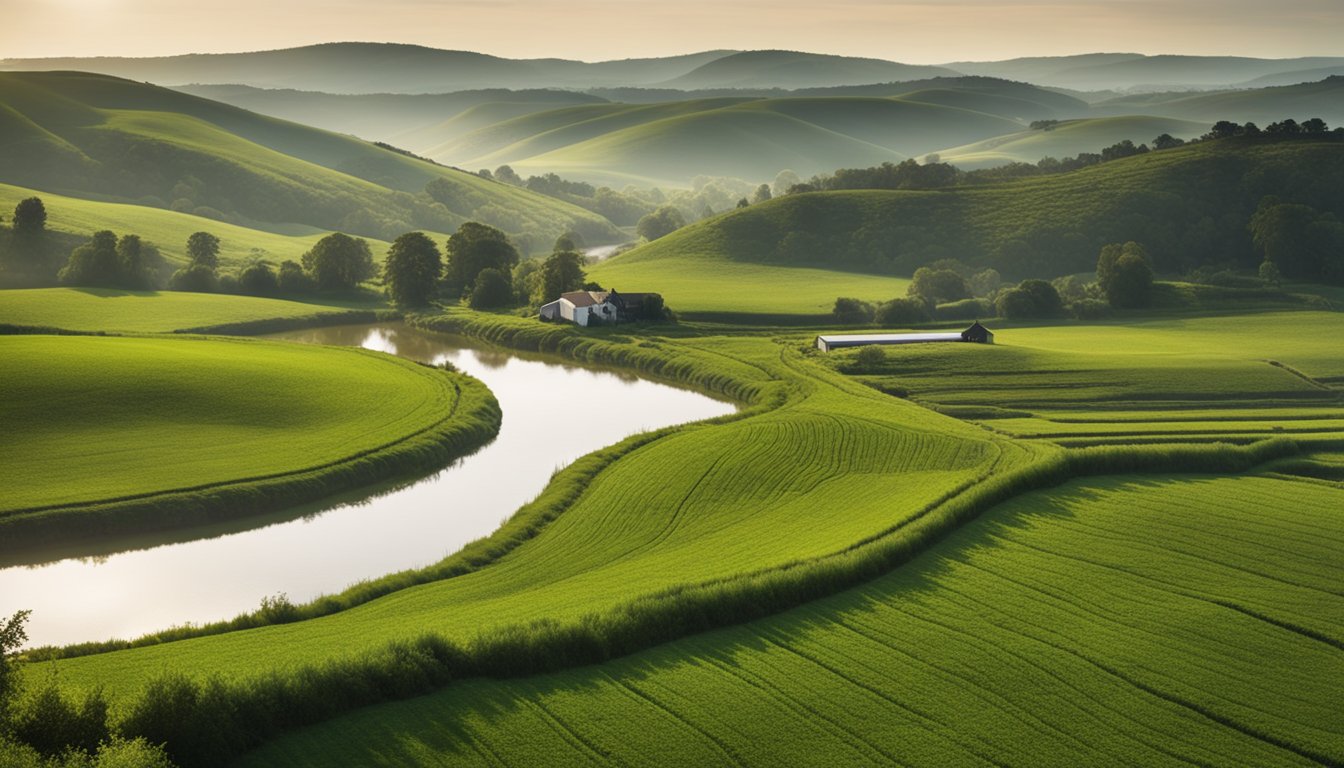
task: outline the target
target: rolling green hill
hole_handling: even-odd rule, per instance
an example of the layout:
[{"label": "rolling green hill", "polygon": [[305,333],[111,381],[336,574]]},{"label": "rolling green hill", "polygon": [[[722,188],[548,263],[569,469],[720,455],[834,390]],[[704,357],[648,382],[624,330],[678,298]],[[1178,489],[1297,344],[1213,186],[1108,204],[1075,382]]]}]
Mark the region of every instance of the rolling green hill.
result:
[{"label": "rolling green hill", "polygon": [[778,50],[761,50],[733,53],[710,61],[683,75],[660,84],[664,87],[688,89],[739,87],[771,87],[792,88],[891,82],[945,75],[956,75],[954,71],[939,67],[901,64],[889,61]]},{"label": "rolling green hill", "polygon": [[1344,65],[1342,57],[1313,57],[1272,59],[1226,56],[1146,55],[1130,53],[1108,53],[1053,57],[1031,57],[992,62],[956,62],[945,65],[958,72],[1027,81],[1042,85],[1084,90],[1125,89],[1153,90],[1165,87],[1228,87],[1257,78],[1283,73]]},{"label": "rolling green hill", "polygon": [[[240,224],[298,224],[388,239],[410,229],[448,232],[470,217],[514,233],[523,233],[548,246],[563,231],[577,230],[591,241],[616,240],[620,235],[607,220],[566,203],[390,151],[355,139],[267,117],[172,90],[96,75],[73,73],[0,73],[0,182],[84,198],[99,198],[183,211]],[[428,183],[435,182],[433,197],[425,191]]]},{"label": "rolling green hill", "polygon": [[[859,190],[788,195],[701,221],[593,267],[594,278],[631,290],[660,291],[659,278],[667,277],[674,288],[689,287],[690,274],[701,288],[667,295],[673,308],[707,306],[718,285],[751,285],[742,264],[904,275],[937,258],[957,258],[971,264],[993,266],[1012,280],[1028,276],[1052,277],[1094,270],[1099,249],[1107,243],[1135,240],[1146,246],[1159,272],[1178,272],[1206,262],[1237,259],[1250,268],[1258,261],[1245,226],[1263,196],[1271,195],[1344,214],[1344,196],[1337,182],[1344,172],[1344,143],[1303,138],[1299,140],[1233,140],[1206,142],[1122,159],[1063,174],[1032,177],[1010,182],[922,191]],[[765,311],[792,314],[807,301],[786,292],[772,292]],[[733,266],[733,274],[718,274],[719,265]]]},{"label": "rolling green hill", "polygon": [[1129,140],[1136,144],[1150,143],[1154,137],[1164,133],[1183,139],[1195,138],[1207,132],[1209,124],[1178,119],[1141,116],[1118,117],[1066,120],[1046,130],[1023,130],[969,144],[942,149],[937,152],[942,160],[966,170],[989,167],[1015,162],[1035,163],[1044,157],[1067,158],[1084,152],[1095,153],[1122,140]]},{"label": "rolling green hill", "polygon": [[417,138],[418,133],[436,128],[446,134],[456,135],[505,119],[533,112],[581,104],[602,103],[604,99],[572,91],[550,90],[515,91],[500,89],[466,91],[442,94],[338,94],[280,89],[265,89],[236,85],[187,85],[174,88],[180,91],[254,112],[327,130],[386,142],[419,152],[426,144]]},{"label": "rolling green hill", "polygon": [[1289,85],[1207,93],[1189,93],[1183,92],[1144,94],[1119,97],[1093,104],[1092,111],[1099,114],[1151,114],[1212,123],[1222,119],[1241,123],[1255,121],[1263,128],[1265,124],[1289,118],[1299,121],[1318,116],[1333,126],[1344,123],[1344,75],[1335,75],[1313,82],[1300,82]]},{"label": "rolling green hill", "polygon": [[[469,167],[492,167],[507,163],[522,173],[556,172],[563,176],[598,182],[642,181],[681,186],[697,175],[734,176],[750,180],[769,180],[786,167],[807,176],[845,166],[877,164],[942,147],[950,139],[980,139],[1020,130],[1021,122],[936,102],[938,94],[927,94],[930,100],[866,97],[748,99],[736,96],[645,105],[614,104],[579,107],[533,114],[491,126],[429,150],[432,157]],[[972,104],[977,98],[967,95],[961,99]]]}]

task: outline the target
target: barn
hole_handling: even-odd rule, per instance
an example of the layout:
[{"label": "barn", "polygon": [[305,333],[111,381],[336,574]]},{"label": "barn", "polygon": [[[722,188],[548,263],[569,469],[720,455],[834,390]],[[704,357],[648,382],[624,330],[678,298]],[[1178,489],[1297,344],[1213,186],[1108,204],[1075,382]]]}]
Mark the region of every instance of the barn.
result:
[{"label": "barn", "polygon": [[939,342],[963,342],[993,344],[994,334],[977,321],[973,325],[960,332],[945,332],[890,334],[854,334],[817,336],[816,347],[825,353],[835,349],[871,345],[894,345]]}]

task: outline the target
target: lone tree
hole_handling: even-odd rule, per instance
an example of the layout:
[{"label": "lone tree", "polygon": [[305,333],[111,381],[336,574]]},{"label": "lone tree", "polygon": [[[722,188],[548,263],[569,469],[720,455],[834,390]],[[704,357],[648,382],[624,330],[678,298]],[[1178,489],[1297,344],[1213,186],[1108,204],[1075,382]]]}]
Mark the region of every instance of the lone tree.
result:
[{"label": "lone tree", "polygon": [[519,254],[504,232],[490,226],[476,222],[466,222],[447,240],[446,259],[443,281],[443,291],[446,296],[456,298],[472,290],[479,275],[484,269],[492,268],[509,275],[519,261]]},{"label": "lone tree", "polygon": [[187,254],[192,264],[205,266],[211,269],[217,269],[219,265],[220,239],[216,236],[206,231],[200,231],[190,235],[187,241]]},{"label": "lone tree", "polygon": [[157,247],[143,241],[138,235],[128,234],[121,237],[116,247],[122,287],[148,289],[154,287],[161,259]]},{"label": "lone tree", "polygon": [[1097,269],[1098,283],[1111,305],[1117,308],[1133,308],[1147,306],[1151,300],[1153,281],[1153,273],[1147,252],[1138,242],[1130,241],[1123,244],[1110,244],[1102,248],[1098,261]]},{"label": "lone tree", "polygon": [[679,210],[671,206],[663,206],[641,218],[636,225],[637,234],[649,241],[658,239],[686,225],[685,219]]},{"label": "lone tree", "polygon": [[398,237],[389,249],[383,267],[383,279],[386,294],[394,305],[402,307],[416,307],[425,305],[434,294],[437,282],[443,270],[443,261],[438,246],[422,232],[409,232]]},{"label": "lone tree", "polygon": [[513,293],[512,286],[508,274],[494,268],[486,268],[481,271],[477,277],[475,285],[468,299],[469,306],[475,309],[488,309],[506,306],[512,302]]},{"label": "lone tree", "polygon": [[319,289],[326,290],[352,289],[375,274],[375,269],[367,241],[337,232],[324,237],[302,256],[303,267],[314,279]]},{"label": "lone tree", "polygon": [[542,294],[541,302],[555,301],[563,292],[580,290],[584,287],[586,278],[582,257],[577,253],[570,251],[562,251],[551,254],[544,262],[541,269],[542,274],[541,285]]},{"label": "lone tree", "polygon": [[13,233],[18,236],[25,237],[39,236],[45,233],[47,214],[43,203],[39,197],[31,197],[21,200],[16,206],[13,218]]}]

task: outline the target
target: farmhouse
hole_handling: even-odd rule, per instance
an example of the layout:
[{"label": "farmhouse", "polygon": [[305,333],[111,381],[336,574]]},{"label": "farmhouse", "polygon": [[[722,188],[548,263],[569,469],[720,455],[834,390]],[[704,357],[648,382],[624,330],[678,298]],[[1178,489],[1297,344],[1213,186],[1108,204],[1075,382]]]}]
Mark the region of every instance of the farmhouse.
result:
[{"label": "farmhouse", "polygon": [[540,319],[548,321],[567,321],[582,326],[605,322],[611,323],[637,320],[644,317],[646,308],[656,306],[658,313],[662,313],[661,295],[654,293],[629,293],[623,294],[613,291],[576,291],[563,293],[560,298],[541,307]]},{"label": "farmhouse", "polygon": [[890,345],[937,342],[965,342],[993,344],[994,334],[977,321],[973,325],[960,332],[911,333],[905,334],[858,334],[818,336],[816,340],[817,348],[825,352],[840,348],[870,345]]}]

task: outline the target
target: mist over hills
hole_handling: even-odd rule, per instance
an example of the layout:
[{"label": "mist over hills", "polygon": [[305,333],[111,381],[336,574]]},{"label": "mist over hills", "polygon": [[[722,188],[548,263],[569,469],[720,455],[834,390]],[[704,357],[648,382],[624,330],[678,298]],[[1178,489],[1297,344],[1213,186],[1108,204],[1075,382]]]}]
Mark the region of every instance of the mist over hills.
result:
[{"label": "mist over hills", "polygon": [[488,88],[536,88],[667,87],[690,90],[713,88],[798,88],[868,84],[942,76],[981,75],[1082,90],[1160,90],[1174,88],[1223,88],[1297,72],[1335,73],[1344,63],[1344,57],[1310,57],[1282,59],[1212,56],[1150,56],[1128,53],[1101,53],[1056,57],[1036,57],[984,62],[955,62],[938,66],[902,64],[894,61],[791,51],[707,51],[677,56],[595,62],[560,59],[510,59],[467,51],[451,51],[406,44],[341,42],[269,51],[220,54],[194,54],[147,58],[81,57],[0,60],[2,70],[74,70],[95,72],[166,85],[203,84],[241,84],[265,88],[348,93],[435,93]]}]

